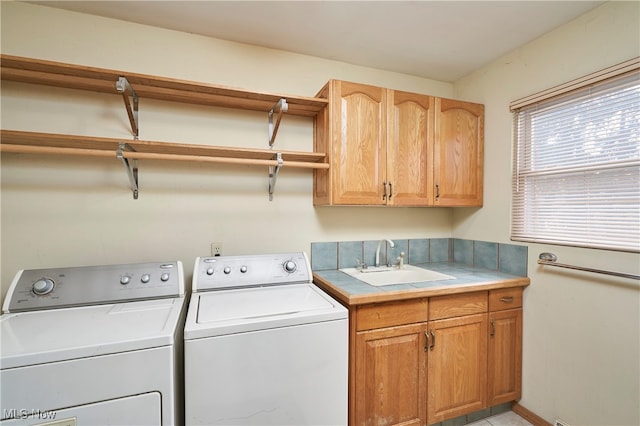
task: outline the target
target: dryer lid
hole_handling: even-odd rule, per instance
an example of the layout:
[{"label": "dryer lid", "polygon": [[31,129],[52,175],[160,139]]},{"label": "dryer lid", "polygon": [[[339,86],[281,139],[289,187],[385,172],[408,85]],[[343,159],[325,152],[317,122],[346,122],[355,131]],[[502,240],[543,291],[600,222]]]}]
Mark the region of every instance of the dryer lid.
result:
[{"label": "dryer lid", "polygon": [[292,284],[279,286],[258,287],[210,292],[193,295],[185,329],[185,339],[228,334],[296,325],[347,318],[348,312],[345,308],[313,284]]},{"label": "dryer lid", "polygon": [[184,308],[184,297],[61,309],[44,310],[2,315],[0,319],[0,368],[3,369],[82,358],[170,345],[174,344],[175,336],[181,326],[181,314]]}]

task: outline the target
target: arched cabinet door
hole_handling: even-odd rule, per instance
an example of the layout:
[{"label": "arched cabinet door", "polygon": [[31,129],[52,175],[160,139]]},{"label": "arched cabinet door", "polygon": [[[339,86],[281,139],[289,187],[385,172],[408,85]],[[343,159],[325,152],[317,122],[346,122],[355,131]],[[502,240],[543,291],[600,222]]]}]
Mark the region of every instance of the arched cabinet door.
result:
[{"label": "arched cabinet door", "polygon": [[399,206],[428,206],[433,204],[433,177],[431,166],[433,159],[434,120],[434,107],[435,97],[400,91],[389,90],[387,95],[389,107],[388,118],[387,157],[387,180],[390,184],[389,191],[388,204]]},{"label": "arched cabinet door", "polygon": [[482,206],[483,200],[483,156],[484,134],[484,105],[441,98],[437,98],[435,104],[436,115],[434,151],[434,206]]}]

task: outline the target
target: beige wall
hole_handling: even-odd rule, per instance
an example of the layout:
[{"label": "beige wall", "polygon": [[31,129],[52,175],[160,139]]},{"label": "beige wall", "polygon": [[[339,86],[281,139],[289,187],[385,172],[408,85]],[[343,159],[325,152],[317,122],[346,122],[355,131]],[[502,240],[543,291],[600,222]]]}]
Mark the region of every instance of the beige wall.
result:
[{"label": "beige wall", "polygon": [[[549,421],[560,418],[571,425],[640,425],[640,287],[637,282],[591,274],[539,267],[536,262],[539,252],[550,251],[556,253],[561,262],[639,274],[640,269],[639,255],[531,244],[529,248],[529,275],[533,284],[525,291],[524,319],[523,405]],[[639,2],[610,2],[574,21],[506,55],[455,84],[456,96],[486,104],[485,155],[485,206],[481,209],[457,209],[454,213],[454,236],[461,238],[506,242],[510,239],[511,124],[508,102],[640,55]]]},{"label": "beige wall", "polygon": [[[259,48],[20,3],[1,2],[1,46],[4,53],[202,81],[256,90],[312,95],[331,77],[486,103],[485,202],[483,209],[457,209],[313,208],[311,172],[283,169],[273,202],[268,202],[266,168],[194,165],[189,163],[141,162],[141,199],[133,201],[123,167],[116,161],[8,155],[2,157],[1,231],[2,294],[18,269],[60,265],[108,263],[165,259],[182,259],[189,278],[194,257],[208,253],[211,241],[223,241],[226,254],[288,250],[308,250],[311,241],[324,241],[448,236],[509,243],[509,215],[511,160],[511,121],[509,101],[638,55],[638,2],[612,2],[496,61],[455,84],[450,84],[283,52]],[[532,284],[525,292],[524,385],[522,404],[550,421],[558,417],[573,425],[639,424],[639,292],[624,281],[597,276],[538,269],[534,259],[541,250],[555,251],[563,261],[631,272],[638,269],[637,255],[531,245],[529,267]],[[10,83],[2,83],[2,128],[131,138],[120,98]],[[142,101],[140,114],[142,139],[266,147],[266,118],[260,114]],[[312,149],[311,121],[285,116],[276,144],[284,149]]]},{"label": "beige wall", "polygon": [[[195,256],[210,254],[210,242],[222,241],[225,254],[310,250],[310,242],[388,238],[447,237],[452,235],[451,209],[396,208],[313,208],[311,171],[283,168],[278,179],[274,201],[268,202],[267,167],[232,166],[142,161],[140,165],[140,199],[133,201],[123,166],[117,161],[4,154],[2,160],[2,295],[19,269],[63,265],[111,263],[182,259],[189,280]],[[2,1],[2,53],[193,80],[260,91],[313,96],[331,77],[450,97],[454,91],[451,84],[315,58],[26,4]],[[23,130],[131,138],[121,97],[4,82],[2,86],[2,128]],[[267,118],[266,114],[140,100],[140,139],[267,148]],[[312,119],[285,116],[278,132],[275,148],[312,151]]]}]

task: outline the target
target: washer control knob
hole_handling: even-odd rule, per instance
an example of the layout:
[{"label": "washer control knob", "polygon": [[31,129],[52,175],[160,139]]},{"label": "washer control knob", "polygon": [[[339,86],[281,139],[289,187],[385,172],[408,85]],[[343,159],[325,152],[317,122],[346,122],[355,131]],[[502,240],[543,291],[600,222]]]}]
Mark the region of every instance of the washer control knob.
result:
[{"label": "washer control knob", "polygon": [[230,274],[231,272],[231,268],[229,266],[225,266],[223,270],[225,274]]},{"label": "washer control knob", "polygon": [[120,280],[120,284],[125,285],[129,284],[131,280],[131,277],[128,275],[123,275]]},{"label": "washer control knob", "polygon": [[246,265],[244,265],[240,267],[240,272],[242,273],[246,273],[248,269]]},{"label": "washer control knob", "polygon": [[206,274],[209,275],[213,275],[214,273],[214,268],[212,267],[208,267],[206,271]]},{"label": "washer control knob", "polygon": [[170,276],[171,275],[167,272],[163,272],[160,277],[161,281],[165,282],[169,280]]},{"label": "washer control knob", "polygon": [[150,279],[150,274],[143,274],[141,277],[141,282],[144,283],[149,283]]},{"label": "washer control knob", "polygon": [[297,267],[296,263],[292,260],[289,260],[284,262],[283,267],[284,270],[289,273],[292,273],[296,271]]},{"label": "washer control knob", "polygon": [[53,290],[54,286],[54,281],[50,279],[46,278],[42,278],[32,284],[32,290],[34,294],[39,295],[45,295],[49,293]]}]

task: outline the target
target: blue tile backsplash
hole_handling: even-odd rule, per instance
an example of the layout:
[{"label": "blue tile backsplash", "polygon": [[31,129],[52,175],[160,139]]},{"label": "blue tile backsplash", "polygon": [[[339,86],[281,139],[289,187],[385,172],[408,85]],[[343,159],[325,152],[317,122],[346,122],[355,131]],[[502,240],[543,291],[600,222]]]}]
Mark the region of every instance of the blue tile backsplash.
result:
[{"label": "blue tile backsplash", "polygon": [[[527,276],[527,266],[528,246],[449,238],[435,238],[433,239],[400,239],[394,240],[394,248],[390,247],[388,243],[383,243],[380,250],[380,264],[386,264],[388,260],[393,263],[401,252],[405,252],[405,262],[416,264],[435,262],[452,262],[466,264],[507,273],[518,276]],[[375,256],[378,240],[374,241],[316,242],[311,243],[311,266],[313,270],[331,270],[357,266],[358,262],[363,262],[369,265],[373,265],[375,261]]]}]

